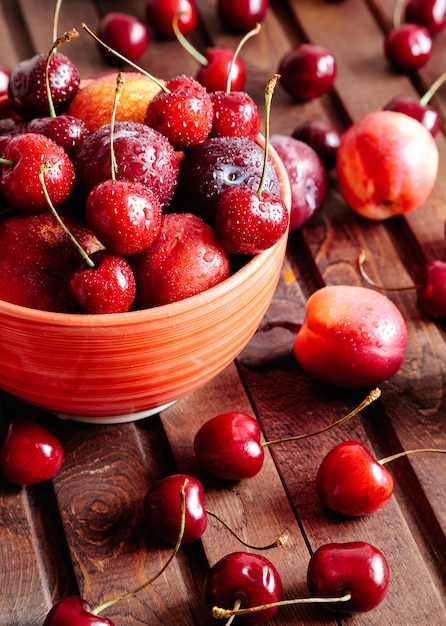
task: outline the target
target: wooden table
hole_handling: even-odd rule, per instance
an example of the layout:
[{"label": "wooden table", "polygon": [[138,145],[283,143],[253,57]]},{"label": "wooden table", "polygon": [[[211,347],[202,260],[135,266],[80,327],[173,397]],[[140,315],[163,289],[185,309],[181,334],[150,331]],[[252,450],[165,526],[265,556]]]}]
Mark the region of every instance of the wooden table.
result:
[{"label": "wooden table", "polygon": [[[63,440],[66,453],[64,466],[52,482],[22,490],[0,482],[0,626],[39,626],[53,603],[67,594],[79,593],[94,606],[136,586],[157,571],[171,551],[148,535],[141,504],[151,482],[174,471],[196,473],[192,444],[194,432],[206,419],[224,410],[243,410],[257,416],[266,439],[311,431],[328,424],[349,411],[362,398],[356,393],[321,386],[302,372],[292,357],[293,332],[279,322],[298,324],[303,321],[306,297],[323,284],[362,284],[355,262],[360,248],[369,250],[372,277],[393,285],[411,284],[421,262],[445,256],[446,142],[439,133],[440,171],[435,189],[425,205],[406,216],[375,224],[359,218],[347,207],[337,190],[335,174],[330,175],[331,190],[324,207],[303,230],[292,235],[280,285],[262,326],[238,359],[208,385],[178,402],[158,416],[130,424],[94,426],[63,422],[4,393],[1,397],[2,420],[31,415],[46,424]],[[316,624],[401,625],[434,626],[445,623],[446,573],[446,458],[442,455],[417,455],[393,463],[391,470],[396,480],[395,494],[382,510],[370,516],[352,520],[326,513],[315,492],[315,474],[324,455],[339,441],[354,438],[364,442],[378,458],[401,450],[422,447],[446,447],[446,350],[444,326],[429,320],[418,312],[414,291],[388,293],[404,314],[409,330],[407,353],[402,369],[382,387],[382,397],[359,417],[316,438],[272,447],[257,478],[231,485],[206,486],[206,507],[230,523],[247,541],[262,545],[283,532],[290,534],[288,544],[267,554],[282,575],[286,598],[306,595],[306,570],[310,553],[324,542],[366,540],[383,550],[391,568],[391,584],[385,601],[372,613],[337,618],[317,607],[283,608],[271,622],[277,625]],[[436,37],[434,54],[426,67],[412,78],[391,71],[383,55],[383,33],[391,26],[394,0],[328,2],[323,0],[276,0],[272,4],[260,34],[248,42],[242,53],[248,70],[247,89],[263,109],[263,87],[283,54],[295,42],[307,40],[324,45],[334,53],[339,67],[334,90],[319,100],[295,105],[280,87],[273,98],[272,132],[290,134],[300,121],[314,117],[328,120],[340,129],[363,115],[382,106],[396,94],[422,92],[445,70],[446,32]],[[105,614],[118,626],[167,624],[202,625],[214,623],[202,600],[201,587],[208,568],[225,554],[242,548],[212,517],[202,541],[184,548],[162,577],[134,598],[111,607]],[[50,48],[53,2],[45,0],[0,1],[0,62],[12,67],[17,61]],[[60,17],[60,32],[86,23],[94,29],[101,14],[116,8],[143,17],[143,0],[65,0]],[[160,40],[154,33],[141,65],[156,75],[195,74],[198,64],[174,41]],[[190,39],[200,49],[215,42],[235,49],[239,37],[224,33],[215,13],[215,0],[197,0],[201,23]],[[94,42],[85,33],[65,49],[86,79],[105,68]],[[434,99],[435,105],[446,115],[446,86]]]}]

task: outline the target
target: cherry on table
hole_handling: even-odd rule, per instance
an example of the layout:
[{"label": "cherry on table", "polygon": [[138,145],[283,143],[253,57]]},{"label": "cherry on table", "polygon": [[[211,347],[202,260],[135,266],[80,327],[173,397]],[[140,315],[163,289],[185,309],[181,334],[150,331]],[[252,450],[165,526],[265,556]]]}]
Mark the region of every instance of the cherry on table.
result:
[{"label": "cherry on table", "polygon": [[341,136],[341,132],[323,120],[312,119],[303,122],[297,126],[291,134],[295,139],[307,143],[319,156],[327,170],[332,169],[336,164],[336,160],[337,150],[340,144]]},{"label": "cherry on table", "polygon": [[267,0],[217,0],[217,13],[224,26],[229,30],[239,32],[247,31],[255,27],[256,24],[263,22],[267,12],[269,4]]},{"label": "cherry on table", "polygon": [[63,462],[64,453],[62,444],[48,429],[36,422],[28,419],[15,419],[10,422],[2,436],[0,447],[0,471],[4,478],[15,485],[26,486],[38,484],[52,478],[59,470]]},{"label": "cherry on table", "polygon": [[[101,19],[98,24],[97,32],[99,37],[110,47],[116,50],[131,61],[136,62],[144,53],[149,43],[149,35],[148,30],[145,24],[135,16],[119,11],[112,11],[105,14]],[[102,46],[98,44],[100,50],[108,60],[116,58]]]},{"label": "cherry on table", "polygon": [[307,583],[311,596],[339,596],[347,593],[351,593],[351,599],[341,603],[324,603],[323,607],[331,611],[353,613],[367,612],[374,609],[384,600],[389,586],[390,574],[388,563],[383,553],[373,545],[363,541],[355,541],[344,543],[331,543],[321,546],[315,551],[310,559],[307,572]]},{"label": "cherry on table", "polygon": [[404,10],[404,21],[419,24],[427,28],[431,35],[435,35],[441,32],[446,27],[446,4],[445,0],[408,0]]},{"label": "cherry on table", "polygon": [[420,24],[406,23],[390,30],[386,35],[384,41],[384,49],[385,55],[388,60],[396,69],[404,71],[417,70],[424,66],[429,60],[431,56],[433,48],[433,43],[432,38],[428,30]]},{"label": "cherry on table", "polygon": [[[212,566],[206,577],[204,585],[204,600],[209,608],[218,607],[229,610],[233,609],[248,608],[280,601],[283,596],[283,586],[281,578],[275,566],[265,557],[256,553],[240,552],[233,552],[223,557]],[[279,608],[275,606],[261,611],[257,611],[250,615],[241,615],[237,618],[244,623],[269,621],[276,613]]]},{"label": "cherry on table", "polygon": [[418,307],[427,315],[433,319],[444,319],[446,316],[446,262],[439,259],[427,262],[419,271],[416,282],[417,296]]},{"label": "cherry on table", "polygon": [[168,37],[175,37],[173,22],[175,16],[178,16],[178,27],[184,35],[188,34],[194,30],[197,24],[198,18],[198,14],[194,0],[146,0],[145,5],[145,17],[148,24],[157,32]]},{"label": "cherry on table", "polygon": [[279,62],[278,73],[281,77],[280,82],[284,89],[297,101],[307,101],[322,96],[334,83],[337,72],[337,66],[334,56],[324,47],[316,44],[304,43],[295,46],[285,53]]},{"label": "cherry on table", "polygon": [[96,615],[92,613],[93,610],[89,603],[80,597],[76,596],[68,596],[58,601],[52,608],[46,617],[43,626],[114,626],[113,622],[107,618]]},{"label": "cherry on table", "polygon": [[432,106],[428,104],[424,104],[416,97],[409,95],[400,95],[395,97],[384,106],[382,109],[403,113],[419,121],[434,137],[440,129],[441,123],[441,118],[437,110]]}]

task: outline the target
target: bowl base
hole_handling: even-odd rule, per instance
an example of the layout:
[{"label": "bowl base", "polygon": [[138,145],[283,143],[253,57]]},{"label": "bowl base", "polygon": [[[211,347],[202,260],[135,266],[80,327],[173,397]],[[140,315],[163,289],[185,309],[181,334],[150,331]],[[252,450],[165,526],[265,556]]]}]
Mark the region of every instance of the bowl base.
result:
[{"label": "bowl base", "polygon": [[114,416],[90,416],[74,415],[60,412],[56,412],[56,414],[60,419],[93,424],[114,424],[131,422],[146,418],[157,414],[166,409],[176,402],[172,401],[161,406],[134,413]]}]

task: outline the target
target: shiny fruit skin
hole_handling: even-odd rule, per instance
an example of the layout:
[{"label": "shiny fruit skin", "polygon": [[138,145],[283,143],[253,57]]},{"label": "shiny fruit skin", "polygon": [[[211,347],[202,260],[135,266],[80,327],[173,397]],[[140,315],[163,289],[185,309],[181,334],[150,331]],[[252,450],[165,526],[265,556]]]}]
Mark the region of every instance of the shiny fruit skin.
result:
[{"label": "shiny fruit skin", "polygon": [[270,139],[271,144],[278,154],[287,172],[291,188],[290,233],[301,227],[323,206],[328,190],[328,180],[326,171],[323,163],[314,149],[309,145],[290,136],[282,135],[272,135]]},{"label": "shiny fruit skin", "polygon": [[45,117],[35,118],[29,122],[27,131],[44,135],[52,140],[64,149],[68,156],[72,158],[77,148],[90,133],[86,125],[82,120],[66,114],[62,114],[55,117]]},{"label": "shiny fruit skin", "polygon": [[62,444],[51,432],[36,422],[26,419],[18,419],[11,421],[2,437],[0,449],[0,471],[4,478],[14,484],[21,486],[35,485],[50,479],[58,472],[63,462],[64,453]]},{"label": "shiny fruit skin", "polygon": [[145,5],[145,14],[146,20],[151,27],[159,33],[168,37],[174,38],[175,34],[172,25],[175,14],[179,14],[178,25],[179,29],[183,35],[187,35],[193,31],[197,25],[198,17],[196,6],[194,0],[146,0]]},{"label": "shiny fruit skin", "polygon": [[249,31],[255,27],[257,23],[262,23],[266,15],[269,4],[267,0],[217,0],[217,14],[224,25],[229,31],[240,32]]},{"label": "shiny fruit skin", "polygon": [[[149,43],[149,34],[146,25],[134,16],[119,11],[107,12],[99,22],[97,30],[98,37],[108,46],[118,52],[126,58],[134,62],[138,61],[145,51]],[[116,56],[106,50],[103,45],[99,44],[99,48],[105,55],[107,59],[116,61]]]},{"label": "shiny fruit skin", "polygon": [[259,109],[253,99],[246,92],[238,91],[229,92],[221,91],[210,92],[210,96],[213,106],[213,122],[210,137],[245,137],[255,142],[260,131],[261,122]]},{"label": "shiny fruit skin", "polygon": [[231,80],[229,87],[230,91],[241,91],[244,89],[246,77],[246,68],[243,60],[238,56],[233,64],[234,51],[220,46],[215,46],[206,50],[206,54],[207,64],[202,66],[195,77],[198,82],[204,86],[209,93],[216,91],[226,91],[227,87],[229,73],[232,65]]},{"label": "shiny fruit skin", "polygon": [[420,24],[429,30],[432,35],[435,35],[441,32],[446,26],[446,2],[443,0],[408,0],[405,7],[404,14],[404,21]]},{"label": "shiny fruit skin", "polygon": [[384,294],[368,288],[348,285],[326,286],[313,293],[307,301],[307,309],[304,321],[294,340],[294,354],[301,367],[314,378],[331,385],[350,388],[375,387],[394,375],[400,368],[404,359],[408,331],[405,321],[400,311]]},{"label": "shiny fruit skin", "polygon": [[279,63],[278,72],[280,76],[280,85],[297,101],[308,101],[322,96],[334,83],[337,73],[337,66],[334,56],[325,48],[316,44],[305,43],[296,45],[283,55]]},{"label": "shiny fruit skin", "polygon": [[336,165],[336,157],[341,138],[341,134],[338,130],[322,120],[313,119],[302,123],[297,126],[292,133],[292,137],[298,140],[306,143],[313,148],[320,158],[328,171]]},{"label": "shiny fruit skin", "polygon": [[446,317],[446,262],[441,260],[434,260],[427,263],[420,269],[417,279],[417,297],[418,305],[421,311],[433,319],[442,319]]},{"label": "shiny fruit skin", "polygon": [[1,64],[0,65],[0,97],[2,96],[6,96],[8,92],[9,79],[10,77],[11,72],[9,68]]},{"label": "shiny fruit skin", "polygon": [[383,107],[384,110],[389,110],[403,113],[419,121],[434,137],[440,129],[441,123],[441,119],[437,110],[432,105],[422,105],[418,99],[409,95],[401,95],[394,98]]},{"label": "shiny fruit skin", "polygon": [[362,443],[355,441],[344,441],[333,448],[324,458],[319,468],[316,479],[316,486],[319,496],[326,507],[335,512],[350,516],[359,516],[371,514],[383,506],[392,495],[394,488],[394,480],[388,470],[371,456]]},{"label": "shiny fruit skin", "polygon": [[437,145],[431,134],[416,120],[404,114],[392,111],[377,111],[366,115],[352,125],[343,133],[337,155],[337,171],[340,190],[350,207],[365,218],[376,220],[381,220],[411,211],[423,204],[431,192],[437,177],[439,157]]},{"label": "shiny fruit skin", "polygon": [[317,549],[312,556],[309,563],[307,573],[307,583],[311,595],[317,597],[340,597],[348,592],[352,595],[351,599],[345,602],[332,604],[324,603],[323,607],[333,612],[358,613],[367,612],[377,607],[384,599],[388,589],[390,573],[387,561],[383,554],[375,546],[363,541],[325,544]]},{"label": "shiny fruit skin", "polygon": [[401,71],[407,71],[416,70],[424,67],[431,57],[433,46],[432,38],[428,30],[421,25],[407,23],[393,29],[387,33],[384,42],[384,49],[385,55],[390,63],[397,69]]},{"label": "shiny fruit skin", "polygon": [[58,601],[49,612],[42,626],[115,626],[111,620],[93,614],[91,606],[84,600],[80,597],[76,596],[68,596]]},{"label": "shiny fruit skin", "polygon": [[204,490],[200,481],[193,477],[183,474],[174,474],[159,480],[148,490],[144,502],[146,517],[151,532],[160,539],[172,545],[176,544],[179,535],[181,519],[181,489],[187,479],[187,483],[184,488],[185,500],[185,529],[182,543],[186,544],[194,542],[202,536],[207,526],[207,515],[204,503]]},{"label": "shiny fruit skin", "polygon": [[258,474],[263,466],[264,456],[264,449],[260,442],[261,432],[258,421],[253,417],[245,413],[235,411],[218,414],[203,424],[197,432],[194,439],[194,449],[197,460],[202,470],[208,475],[229,480],[241,480],[251,478]]},{"label": "shiny fruit skin", "polygon": [[[259,554],[243,552],[234,552],[226,555],[212,566],[205,580],[204,587],[204,598],[206,603],[210,608],[217,606],[226,609],[232,609],[236,600],[241,599],[241,608],[259,606],[267,603],[281,601],[283,593],[283,586],[279,573],[271,562],[265,557]],[[270,620],[276,613],[279,607],[274,607],[237,617],[237,621],[245,623],[258,623]]]}]

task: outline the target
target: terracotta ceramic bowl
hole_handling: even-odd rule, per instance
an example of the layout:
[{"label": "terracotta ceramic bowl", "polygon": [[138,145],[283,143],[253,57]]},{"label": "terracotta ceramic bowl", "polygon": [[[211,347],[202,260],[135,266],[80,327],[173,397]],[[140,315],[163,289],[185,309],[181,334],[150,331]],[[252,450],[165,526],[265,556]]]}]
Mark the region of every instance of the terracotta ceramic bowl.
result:
[{"label": "terracotta ceramic bowl", "polygon": [[[237,356],[257,329],[273,296],[281,271],[287,240],[286,234],[274,247],[256,256],[224,282],[198,295],[170,304],[151,309],[111,315],[65,314],[35,310],[0,301],[0,387],[23,399],[67,418],[100,423],[130,421],[153,414],[201,386],[215,376]],[[272,148],[270,154],[275,164],[281,181],[283,200],[290,207],[290,191],[286,171]]]}]

